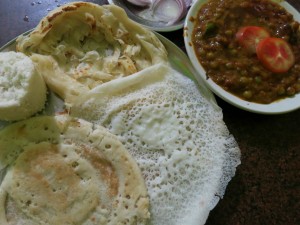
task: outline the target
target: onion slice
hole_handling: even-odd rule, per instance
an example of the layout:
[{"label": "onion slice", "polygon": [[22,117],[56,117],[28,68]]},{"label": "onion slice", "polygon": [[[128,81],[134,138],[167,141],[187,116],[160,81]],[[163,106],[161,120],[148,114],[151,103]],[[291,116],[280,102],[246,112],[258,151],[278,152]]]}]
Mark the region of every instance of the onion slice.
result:
[{"label": "onion slice", "polygon": [[147,13],[144,14],[150,16],[151,15],[152,18],[159,21],[166,23],[166,25],[171,25],[179,21],[184,17],[186,16],[188,9],[195,1],[196,0],[125,0],[128,2],[136,6],[143,7],[148,7]]},{"label": "onion slice", "polygon": [[154,0],[152,4],[152,6],[153,14],[160,18],[169,25],[173,24],[180,20],[186,15],[187,11],[187,3],[191,1],[187,0]]},{"label": "onion slice", "polygon": [[184,0],[185,4],[187,8],[191,6],[194,1],[195,3],[195,0]]},{"label": "onion slice", "polygon": [[152,2],[152,0],[126,0],[129,2],[134,5],[143,7],[148,6],[150,6]]}]

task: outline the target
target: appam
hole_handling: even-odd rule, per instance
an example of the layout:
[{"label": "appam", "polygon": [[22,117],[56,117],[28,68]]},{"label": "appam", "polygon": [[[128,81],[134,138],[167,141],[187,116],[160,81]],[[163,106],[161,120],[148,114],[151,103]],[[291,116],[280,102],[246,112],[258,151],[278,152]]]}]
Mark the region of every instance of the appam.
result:
[{"label": "appam", "polygon": [[150,211],[151,215],[150,224],[155,225],[197,225],[204,224],[210,211],[223,195],[227,184],[234,175],[236,168],[240,163],[240,150],[234,138],[228,131],[223,121],[222,111],[213,101],[209,100],[192,80],[164,64],[156,64],[130,76],[117,79],[104,84],[93,89],[78,98],[71,109],[71,114],[102,125],[116,135],[135,159],[142,171],[150,198]]},{"label": "appam", "polygon": [[167,54],[166,50],[154,33],[129,19],[122,8],[112,5],[107,5],[101,6],[96,4],[84,2],[74,2],[62,6],[52,11],[44,18],[40,22],[37,26],[30,34],[21,36],[17,40],[17,44],[16,49],[31,57],[36,64],[39,72],[43,75],[46,82],[50,89],[56,93],[65,100],[67,104],[72,104],[74,98],[91,89],[98,85],[120,77],[127,76],[144,69],[152,65],[163,62],[167,62]]},{"label": "appam", "polygon": [[7,168],[6,174],[0,186],[0,224],[23,224],[27,225],[46,224],[66,225],[71,224],[102,224],[109,225],[124,224],[128,225],[145,224],[149,214],[149,201],[145,184],[138,166],[131,156],[117,138],[102,127],[83,120],[64,115],[57,116],[41,116],[15,123],[0,131],[0,169]]}]

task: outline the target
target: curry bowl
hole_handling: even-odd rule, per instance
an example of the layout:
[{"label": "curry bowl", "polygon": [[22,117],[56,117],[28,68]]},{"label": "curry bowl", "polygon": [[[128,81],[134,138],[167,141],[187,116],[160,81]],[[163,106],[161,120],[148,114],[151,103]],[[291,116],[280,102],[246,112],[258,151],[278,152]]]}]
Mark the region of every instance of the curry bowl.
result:
[{"label": "curry bowl", "polygon": [[[247,49],[237,39],[243,22],[243,26],[258,27],[260,20],[255,18],[251,20],[251,16],[241,10],[238,15],[231,14],[228,8],[232,7],[225,4],[224,9],[216,3],[206,4],[212,0],[199,0],[194,3],[190,9],[187,15],[184,26],[184,40],[187,53],[201,81],[203,81],[212,92],[225,101],[237,107],[247,111],[263,114],[277,114],[286,113],[300,108],[300,26],[299,28],[300,15],[298,11],[290,4],[284,1],[268,1],[268,7],[273,4],[274,7],[278,7],[278,12],[282,14],[282,9],[292,16],[287,16],[282,20],[289,25],[277,27],[273,25],[278,21],[277,17],[270,21],[270,27],[262,28],[267,31],[267,37],[263,37],[255,43],[254,53]],[[261,60],[258,50],[260,45],[267,40],[272,40],[279,39],[287,44],[293,55],[292,59],[293,64],[285,71],[276,70],[268,67],[265,61]],[[297,33],[295,35],[281,38],[275,36],[280,32],[286,35],[286,27],[291,28]],[[206,35],[214,49],[222,49],[211,52],[200,39]],[[217,27],[213,22],[218,20],[214,20],[215,15],[225,19],[222,28]],[[245,7],[246,10],[250,1],[238,0],[238,7]],[[255,10],[267,10],[264,5],[258,6],[257,2],[267,2],[264,0],[255,0],[256,5]],[[292,18],[293,23],[286,22],[287,18]],[[281,62],[275,62],[274,66],[280,66]],[[221,43],[214,42],[216,36]],[[245,22],[244,15],[246,15],[249,23]],[[272,83],[275,79],[278,83],[277,86]],[[264,11],[260,11],[259,14],[266,15]],[[270,96],[279,95],[272,100]],[[235,93],[235,90],[240,91],[241,95]],[[209,21],[204,26],[202,21]],[[224,18],[229,15],[233,18]],[[215,10],[214,12],[209,12],[210,9]],[[227,0],[232,5],[233,1]],[[215,0],[212,2],[224,2]],[[223,27],[227,27],[222,33]],[[222,51],[223,42],[225,47]],[[253,46],[251,45],[251,51],[253,51]],[[284,83],[290,81],[289,85]],[[217,71],[214,78],[214,71]],[[236,55],[231,57],[231,53]],[[237,80],[237,84],[233,83]],[[247,81],[249,83],[241,83]],[[240,11],[235,9],[235,12]],[[220,64],[213,64],[216,62]]]}]

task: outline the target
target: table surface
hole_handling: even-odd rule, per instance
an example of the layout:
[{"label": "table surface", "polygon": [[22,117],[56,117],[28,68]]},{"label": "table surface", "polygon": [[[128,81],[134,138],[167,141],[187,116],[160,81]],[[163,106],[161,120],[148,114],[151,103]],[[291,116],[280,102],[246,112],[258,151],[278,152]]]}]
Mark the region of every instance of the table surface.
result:
[{"label": "table surface", "polygon": [[[300,225],[300,165],[299,161],[300,141],[300,110],[280,115],[261,115],[247,112],[234,107],[216,97],[218,104],[223,110],[224,120],[227,125],[229,130],[237,141],[240,147],[242,155],[242,164],[237,168],[236,175],[229,184],[224,197],[213,210],[210,214],[206,224],[209,225],[247,225],[263,224],[290,225]],[[0,0],[0,46],[26,31],[35,27],[41,18],[45,16],[49,11],[57,7],[71,1],[65,0],[42,0],[38,1],[18,0]],[[184,50],[183,33],[182,29],[177,31],[162,34]],[[287,0],[296,8],[300,11],[300,0]],[[106,0],[91,0],[90,2],[101,4],[107,4]]]}]

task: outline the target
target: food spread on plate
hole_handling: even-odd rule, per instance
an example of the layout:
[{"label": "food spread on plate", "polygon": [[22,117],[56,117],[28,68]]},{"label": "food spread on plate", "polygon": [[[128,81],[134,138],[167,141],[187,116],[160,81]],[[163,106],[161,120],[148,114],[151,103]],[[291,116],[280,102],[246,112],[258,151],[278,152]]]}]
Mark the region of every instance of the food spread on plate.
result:
[{"label": "food spread on plate", "polygon": [[211,79],[227,91],[247,101],[263,104],[268,104],[287,97],[293,96],[300,92],[300,35],[299,22],[295,21],[292,15],[285,9],[276,2],[269,0],[255,0],[251,1],[245,0],[210,0],[201,7],[195,20],[196,24],[193,34],[192,41],[199,61],[206,71],[207,77]]},{"label": "food spread on plate", "polygon": [[[65,105],[65,111],[56,111],[56,115],[36,115],[31,118],[10,124],[0,131],[0,169],[7,171],[0,184],[0,224],[101,224],[105,225],[126,224],[180,225],[185,224],[194,225],[204,224],[210,211],[224,194],[227,185],[240,161],[240,152],[236,142],[223,122],[222,111],[191,79],[172,68],[167,57],[167,51],[155,34],[130,20],[122,9],[116,6],[100,6],[92,3],[74,2],[60,7],[45,17],[33,31],[17,38],[15,49],[30,57],[37,71],[43,78],[50,92],[58,95]],[[45,108],[57,107],[48,98]]]}]

